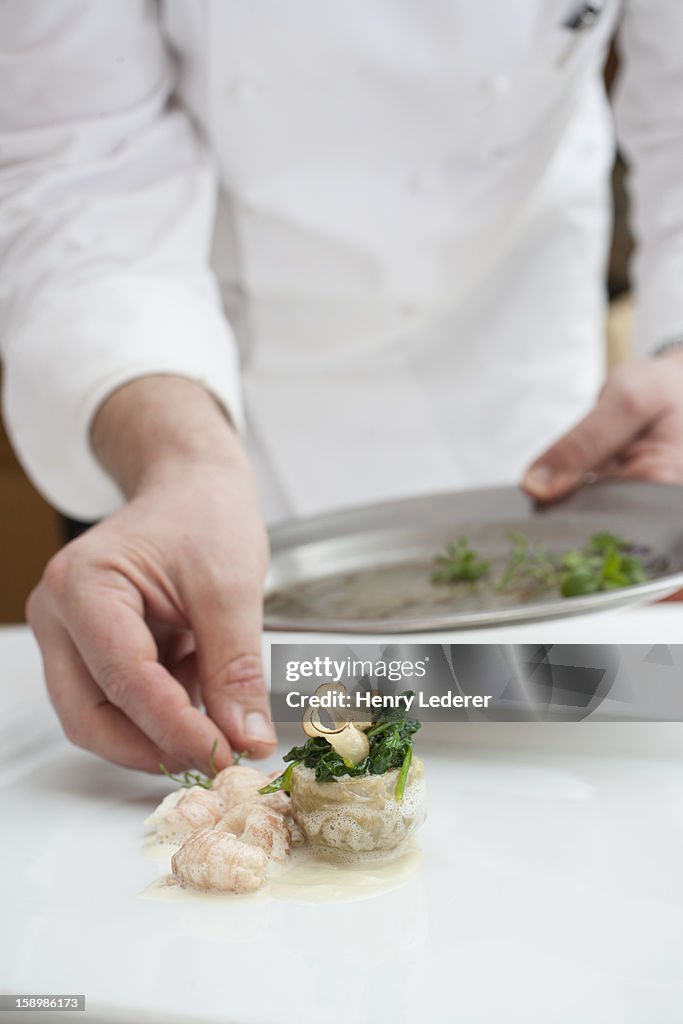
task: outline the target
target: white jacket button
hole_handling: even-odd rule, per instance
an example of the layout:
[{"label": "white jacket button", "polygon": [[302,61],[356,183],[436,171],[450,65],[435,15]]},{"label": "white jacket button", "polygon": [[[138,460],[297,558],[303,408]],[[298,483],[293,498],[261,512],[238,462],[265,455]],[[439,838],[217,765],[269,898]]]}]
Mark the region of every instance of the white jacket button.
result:
[{"label": "white jacket button", "polygon": [[249,100],[253,97],[255,90],[253,83],[245,79],[239,79],[232,83],[228,90],[228,97],[232,100],[236,100],[242,102]]},{"label": "white jacket button", "polygon": [[486,79],[484,83],[484,88],[488,95],[492,97],[501,97],[509,93],[512,87],[512,82],[509,76],[502,74],[495,74]]},{"label": "white jacket button", "polygon": [[415,319],[419,312],[418,306],[413,303],[407,302],[400,305],[399,312],[402,319],[406,321],[411,321]]},{"label": "white jacket button", "polygon": [[408,186],[411,192],[418,194],[422,194],[431,191],[434,186],[434,176],[428,172],[423,171],[419,171],[412,174],[408,181]]}]

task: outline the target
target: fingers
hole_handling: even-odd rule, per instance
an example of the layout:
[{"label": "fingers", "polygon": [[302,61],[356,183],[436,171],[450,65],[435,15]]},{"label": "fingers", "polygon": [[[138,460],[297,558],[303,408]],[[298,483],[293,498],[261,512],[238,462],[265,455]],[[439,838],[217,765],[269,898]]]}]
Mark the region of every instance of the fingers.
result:
[{"label": "fingers", "polygon": [[175,664],[167,664],[168,669],[176,680],[184,687],[187,692],[191,702],[197,708],[201,707],[202,701],[202,695],[196,658],[196,654],[192,652]]},{"label": "fingers", "polygon": [[[683,484],[683,444],[676,446],[655,439],[638,441],[628,449],[621,464],[612,475],[624,479],[637,479],[670,484]],[[681,436],[683,439],[683,424],[681,424]]]},{"label": "fingers", "polygon": [[93,751],[115,763],[145,771],[158,771],[160,761],[166,763],[171,771],[184,766],[173,763],[169,755],[161,750],[120,710],[108,702],[86,668],[67,631],[56,616],[50,612],[47,602],[37,589],[31,597],[27,611],[29,620],[41,649],[48,692],[67,736],[75,745]]},{"label": "fingers", "polygon": [[661,456],[654,456],[650,458],[643,458],[629,461],[613,475],[621,479],[646,480],[662,483],[681,483],[682,476]]},{"label": "fingers", "polygon": [[159,652],[158,659],[168,670],[171,674],[186,690],[194,707],[200,707],[202,703],[201,688],[198,671],[194,638],[191,632],[177,629],[161,630],[163,645],[160,645],[160,630],[156,624],[149,624]]},{"label": "fingers", "polygon": [[86,670],[108,702],[126,718],[160,750],[168,752],[183,766],[208,771],[211,749],[216,742],[215,763],[219,768],[231,763],[231,750],[226,738],[210,719],[193,706],[187,690],[158,662],[156,644],[143,618],[144,608],[140,596],[135,589],[111,572],[82,581],[81,587],[64,591],[55,610],[69,634]]},{"label": "fingers", "polygon": [[660,399],[645,373],[640,379],[632,372],[635,366],[628,366],[623,373],[615,371],[608,381],[594,409],[572,429],[534,461],[524,476],[521,486],[536,500],[544,502],[554,501],[575,489],[582,483],[586,472],[594,471],[620,454],[658,415]]},{"label": "fingers", "polygon": [[182,592],[195,635],[199,670],[205,704],[209,715],[224,732],[235,750],[248,750],[254,757],[265,757],[271,753],[277,740],[270,716],[269,701],[261,657],[262,611],[262,574],[256,570],[226,579],[222,573],[195,572]]}]

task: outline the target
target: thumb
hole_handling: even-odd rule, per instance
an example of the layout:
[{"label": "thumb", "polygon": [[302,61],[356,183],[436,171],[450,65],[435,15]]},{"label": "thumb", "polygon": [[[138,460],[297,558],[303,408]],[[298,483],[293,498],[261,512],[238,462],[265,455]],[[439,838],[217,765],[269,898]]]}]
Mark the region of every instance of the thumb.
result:
[{"label": "thumb", "polygon": [[533,462],[522,478],[522,487],[533,498],[542,502],[555,501],[581,486],[586,473],[597,470],[624,450],[655,416],[656,410],[649,402],[620,385],[613,385],[608,382],[593,410]]},{"label": "thumb", "polygon": [[196,641],[197,659],[202,692],[208,714],[228,738],[234,750],[247,751],[255,757],[265,757],[271,753],[277,739],[270,715],[269,698],[264,675],[261,651],[262,617],[262,590],[259,578],[227,581],[221,586],[213,577],[203,585],[197,573],[186,598],[186,606]]}]

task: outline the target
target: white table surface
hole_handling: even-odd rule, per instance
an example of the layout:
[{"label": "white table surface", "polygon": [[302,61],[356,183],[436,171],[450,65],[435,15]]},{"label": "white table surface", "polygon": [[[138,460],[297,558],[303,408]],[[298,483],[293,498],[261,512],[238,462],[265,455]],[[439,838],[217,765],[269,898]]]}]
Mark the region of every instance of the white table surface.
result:
[{"label": "white table surface", "polygon": [[[176,903],[141,899],[139,894],[159,873],[141,851],[144,816],[168,787],[166,782],[113,767],[67,745],[43,693],[39,656],[25,628],[0,629],[0,992],[85,993],[87,1012],[73,1015],[73,1021],[251,1024],[353,1022],[454,1021],[477,1024],[679,1024],[683,1017],[683,724],[452,724],[447,741],[417,737],[428,775],[430,813],[421,835],[422,871],[394,891],[364,902],[320,905],[268,901]],[[611,615],[447,636],[448,642],[678,643],[683,623],[683,604]],[[30,1017],[3,1012],[1,1023]]]}]

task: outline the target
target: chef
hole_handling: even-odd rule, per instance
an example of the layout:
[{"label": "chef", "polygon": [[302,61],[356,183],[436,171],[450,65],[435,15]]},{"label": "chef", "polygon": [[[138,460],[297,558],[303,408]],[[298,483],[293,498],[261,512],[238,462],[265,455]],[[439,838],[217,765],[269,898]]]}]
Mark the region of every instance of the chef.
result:
[{"label": "chef", "polygon": [[[230,748],[266,755],[274,744],[260,656],[261,594],[267,559],[265,520],[413,493],[519,480],[539,500],[555,500],[593,472],[662,480],[683,480],[683,56],[683,6],[679,0],[369,0],[363,4],[326,0],[5,0],[0,9],[0,322],[6,423],[18,454],[35,485],[62,513],[100,523],[54,557],[29,601],[28,615],[42,651],[49,692],[71,740],[119,763],[139,768],[205,766],[215,739],[218,767],[230,762]],[[603,380],[604,275],[615,130],[601,75],[609,40],[618,27],[622,65],[614,108],[619,139],[632,164],[638,246],[635,360]]]}]

